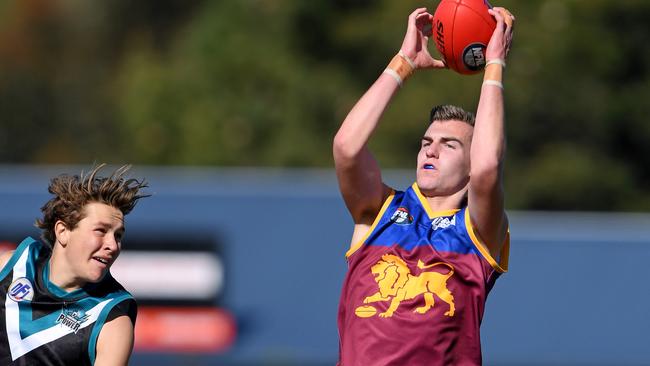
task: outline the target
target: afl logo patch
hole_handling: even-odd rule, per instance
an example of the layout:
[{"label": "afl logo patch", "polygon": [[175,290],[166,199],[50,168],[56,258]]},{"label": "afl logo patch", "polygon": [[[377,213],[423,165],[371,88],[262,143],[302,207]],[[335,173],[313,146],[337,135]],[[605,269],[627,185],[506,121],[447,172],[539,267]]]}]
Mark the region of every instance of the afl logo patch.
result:
[{"label": "afl logo patch", "polygon": [[390,220],[395,223],[399,225],[408,225],[412,224],[413,220],[413,218],[410,214],[407,208],[403,207],[399,207],[392,215]]},{"label": "afl logo patch", "polygon": [[33,287],[31,283],[28,279],[24,277],[20,277],[12,282],[9,288],[8,295],[14,302],[30,301],[33,299],[34,291]]}]

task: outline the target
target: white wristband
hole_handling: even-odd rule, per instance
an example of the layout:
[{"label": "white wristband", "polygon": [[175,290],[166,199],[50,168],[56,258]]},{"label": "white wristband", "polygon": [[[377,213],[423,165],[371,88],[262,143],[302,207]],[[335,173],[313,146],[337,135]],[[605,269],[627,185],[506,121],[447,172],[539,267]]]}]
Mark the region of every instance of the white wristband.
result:
[{"label": "white wristband", "polygon": [[486,67],[489,65],[493,64],[497,64],[501,65],[504,69],[506,68],[506,64],[504,60],[502,59],[496,58],[498,59],[494,59],[487,61],[487,62],[485,66]]},{"label": "white wristband", "polygon": [[400,88],[402,87],[403,81],[402,79],[397,72],[390,68],[386,68],[383,72],[393,77],[397,82]]},{"label": "white wristband", "polygon": [[400,49],[398,53],[398,55],[399,55],[406,60],[411,67],[412,69],[416,69],[416,66],[414,62]]},{"label": "white wristband", "polygon": [[495,80],[485,80],[482,85],[489,85],[498,87],[502,89],[503,90],[504,88],[503,83],[499,81]]}]

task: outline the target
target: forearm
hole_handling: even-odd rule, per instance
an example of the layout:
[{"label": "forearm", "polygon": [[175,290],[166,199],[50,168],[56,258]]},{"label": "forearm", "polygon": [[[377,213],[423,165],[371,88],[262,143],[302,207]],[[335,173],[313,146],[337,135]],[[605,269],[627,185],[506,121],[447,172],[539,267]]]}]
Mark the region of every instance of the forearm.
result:
[{"label": "forearm", "polygon": [[472,177],[486,176],[499,180],[502,165],[505,155],[504,112],[503,79],[503,65],[496,63],[487,66],[477,111],[476,120],[471,148],[471,157]]},{"label": "forearm", "polygon": [[411,74],[417,69],[445,68],[443,61],[433,59],[428,52],[427,44],[431,33],[431,23],[433,16],[426,12],[426,8],[422,7],[414,10],[409,16],[406,34],[398,54],[390,62],[386,69],[352,109],[342,124],[334,140],[334,155],[336,164],[363,159],[363,155],[369,154],[366,147],[370,137],[377,127],[380,119],[395,93]]},{"label": "forearm", "polygon": [[505,153],[503,75],[505,67],[505,62],[512,40],[512,27],[514,18],[505,8],[493,8],[488,11],[496,19],[497,23],[491,39],[486,50],[486,56],[487,62],[478,106],[470,155],[470,181],[468,195],[468,208],[472,222],[480,237],[493,257],[498,257],[507,234],[507,219],[504,209],[504,196],[502,180],[502,172]]},{"label": "forearm", "polygon": [[504,105],[503,90],[501,86],[502,80],[500,65],[489,65],[485,75],[478,106],[470,155],[471,162],[470,181],[468,200],[470,214],[472,221],[488,249],[493,256],[498,255],[506,233],[507,221],[504,212],[504,196],[502,180],[503,163],[505,155],[504,116]]},{"label": "forearm", "polygon": [[372,86],[365,93],[355,105],[344,120],[334,139],[334,156],[336,162],[343,162],[340,160],[353,159],[359,156],[366,146],[372,134],[376,129],[383,114],[399,87],[397,81],[391,76],[386,73],[382,73]]},{"label": "forearm", "polygon": [[487,11],[498,21],[485,53],[487,60],[477,113],[471,152],[471,174],[472,186],[481,193],[495,194],[500,188],[501,171],[505,153],[503,77],[506,66],[505,62],[512,43],[514,16],[505,8],[496,7]]},{"label": "forearm", "polygon": [[406,34],[398,53],[390,62],[384,71],[355,105],[344,120],[334,139],[333,150],[336,171],[340,190],[347,206],[353,217],[355,224],[370,225],[379,211],[390,190],[382,181],[380,167],[367,147],[368,141],[378,126],[384,112],[399,88],[416,69],[443,68],[443,61],[433,59],[428,52],[427,45],[431,31],[432,15],[426,12],[426,8],[417,8],[409,16]]},{"label": "forearm", "polygon": [[[340,190],[348,208],[356,224],[366,224],[366,221],[372,220],[381,207],[387,191],[382,181],[380,167],[366,146],[371,136],[376,129],[383,114],[400,85],[400,79],[390,72],[384,71],[375,82],[353,107],[343,122],[334,140],[333,151],[336,171]],[[386,70],[407,62],[396,56]],[[405,77],[401,80],[405,80],[408,75],[401,73]],[[395,68],[399,71],[404,71],[404,69]]]}]

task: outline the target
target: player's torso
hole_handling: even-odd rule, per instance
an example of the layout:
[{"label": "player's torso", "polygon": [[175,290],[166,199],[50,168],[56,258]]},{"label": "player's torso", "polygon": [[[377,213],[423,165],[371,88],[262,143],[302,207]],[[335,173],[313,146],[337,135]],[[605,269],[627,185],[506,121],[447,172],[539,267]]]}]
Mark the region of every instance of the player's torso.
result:
[{"label": "player's torso", "polygon": [[94,349],[94,344],[100,327],[94,327],[100,317],[105,314],[106,307],[112,300],[89,296],[82,288],[68,294],[48,281],[48,267],[49,250],[34,242],[31,246],[27,247],[8,263],[11,267],[2,271],[4,277],[0,281],[0,296],[1,306],[0,327],[7,332],[0,332],[0,365],[90,365],[89,349]]},{"label": "player's torso", "polygon": [[465,224],[465,209],[433,213],[424,205],[418,191],[411,188],[404,192],[398,192],[386,202],[366,239],[348,251],[348,269],[339,306],[339,331],[341,339],[341,365],[405,365],[480,364],[480,342],[479,329],[487,293],[498,275],[472,241]]}]

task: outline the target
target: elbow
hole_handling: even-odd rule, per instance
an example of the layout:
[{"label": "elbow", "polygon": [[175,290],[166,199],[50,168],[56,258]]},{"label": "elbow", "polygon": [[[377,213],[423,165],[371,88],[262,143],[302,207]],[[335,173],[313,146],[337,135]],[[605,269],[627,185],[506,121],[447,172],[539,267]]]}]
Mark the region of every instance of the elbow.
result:
[{"label": "elbow", "polygon": [[475,149],[472,145],[470,169],[470,177],[478,179],[489,179],[489,177],[500,176],[502,171],[505,158],[505,145],[501,145],[500,148],[494,149]]},{"label": "elbow", "polygon": [[336,162],[342,162],[354,159],[359,153],[352,142],[352,140],[348,138],[343,134],[339,132],[334,138],[333,143],[333,155]]},{"label": "elbow", "polygon": [[480,190],[484,189],[489,191],[493,187],[500,184],[503,169],[502,162],[498,159],[491,159],[487,160],[485,159],[475,166],[473,163],[470,174],[470,181],[472,186]]}]

